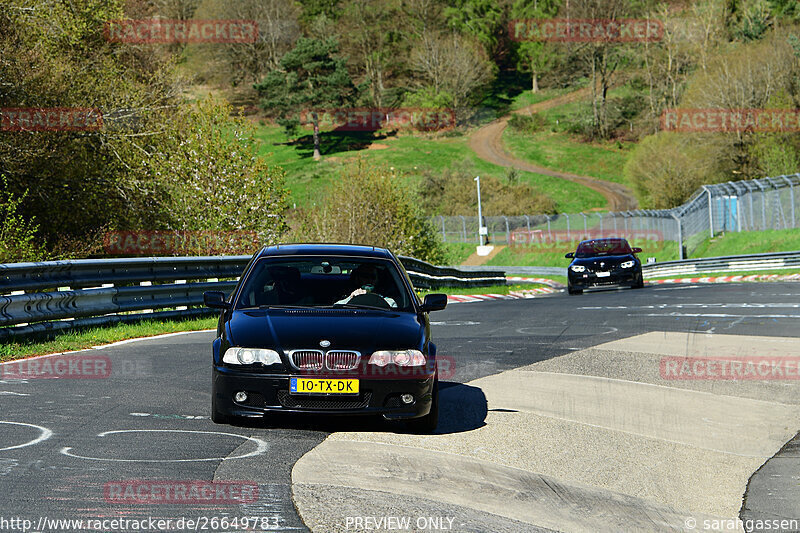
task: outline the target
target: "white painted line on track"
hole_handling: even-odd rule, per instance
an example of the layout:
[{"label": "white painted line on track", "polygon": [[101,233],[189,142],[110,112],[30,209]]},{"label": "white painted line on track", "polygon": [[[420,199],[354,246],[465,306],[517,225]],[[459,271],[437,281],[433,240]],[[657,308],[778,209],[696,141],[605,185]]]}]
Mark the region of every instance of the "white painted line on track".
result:
[{"label": "white painted line on track", "polygon": [[630,313],[626,316],[639,317],[697,317],[720,318],[777,318],[800,319],[800,315],[778,314],[759,314],[745,315],[725,314],[721,313],[717,314],[713,313],[685,313],[673,312],[671,313]]},{"label": "white painted line on track", "polygon": [[40,435],[36,438],[23,444],[1,448],[0,451],[6,451],[23,448],[37,444],[50,438],[54,434],[51,430],[47,428],[33,424],[7,421],[0,421],[0,424],[16,425],[34,428],[40,431]]},{"label": "white painted line on track", "polygon": [[268,449],[268,443],[258,438],[233,433],[219,432],[186,430],[170,429],[136,429],[132,430],[117,430],[100,433],[96,436],[102,438],[108,435],[128,433],[173,433],[202,434],[220,436],[227,436],[239,438],[256,443],[257,449],[246,454],[236,456],[190,459],[131,459],[109,458],[99,458],[83,456],[78,455],[71,452],[72,447],[65,447],[60,450],[62,454],[70,457],[96,461],[136,463],[180,463],[189,462],[222,461],[246,458],[264,454]]}]

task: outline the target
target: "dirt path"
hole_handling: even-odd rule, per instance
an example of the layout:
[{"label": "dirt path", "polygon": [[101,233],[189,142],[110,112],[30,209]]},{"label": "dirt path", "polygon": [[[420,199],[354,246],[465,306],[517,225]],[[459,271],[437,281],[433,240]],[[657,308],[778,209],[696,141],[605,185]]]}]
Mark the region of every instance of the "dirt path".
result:
[{"label": "dirt path", "polygon": [[[506,151],[502,142],[502,136],[511,115],[507,115],[479,129],[472,134],[469,141],[471,149],[482,159],[494,164],[568,180],[581,184],[599,192],[607,199],[609,211],[623,211],[636,209],[638,204],[634,194],[625,186],[591,177],[561,172],[537,166],[528,162],[518,159]],[[578,100],[583,98],[590,94],[590,88],[585,88],[564,95],[531,105],[513,112],[515,114],[534,113]]]},{"label": "dirt path", "polygon": [[475,266],[484,265],[506,247],[505,245],[495,245],[493,250],[489,254],[485,256],[479,256],[476,251],[466,259],[461,265]]}]

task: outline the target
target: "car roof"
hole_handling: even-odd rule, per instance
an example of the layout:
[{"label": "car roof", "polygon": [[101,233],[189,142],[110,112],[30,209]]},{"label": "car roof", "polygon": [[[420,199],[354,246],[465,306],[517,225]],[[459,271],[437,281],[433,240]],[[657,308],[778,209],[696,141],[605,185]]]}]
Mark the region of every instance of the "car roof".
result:
[{"label": "car roof", "polygon": [[281,244],[265,247],[259,252],[258,257],[293,256],[348,256],[367,257],[387,259],[393,258],[388,249],[370,246],[350,244],[318,243],[309,244],[301,243],[297,244]]},{"label": "car roof", "polygon": [[610,237],[609,238],[605,238],[589,239],[581,241],[580,244],[598,242],[606,241],[604,242],[612,241],[623,242],[627,242],[626,238]]}]

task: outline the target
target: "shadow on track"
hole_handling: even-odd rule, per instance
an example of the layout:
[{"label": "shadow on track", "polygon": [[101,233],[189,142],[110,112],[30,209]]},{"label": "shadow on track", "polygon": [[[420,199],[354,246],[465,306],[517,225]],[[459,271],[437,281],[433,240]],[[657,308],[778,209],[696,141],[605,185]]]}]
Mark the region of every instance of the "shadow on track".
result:
[{"label": "shadow on track", "polygon": [[[233,426],[245,428],[303,430],[331,433],[336,432],[381,432],[408,433],[404,423],[396,421],[387,421],[378,416],[346,416],[300,415],[292,413],[272,413],[262,419],[239,419]],[[484,426],[487,413],[487,400],[481,389],[456,382],[440,382],[440,405],[439,424],[434,434],[449,434],[473,430]]]}]

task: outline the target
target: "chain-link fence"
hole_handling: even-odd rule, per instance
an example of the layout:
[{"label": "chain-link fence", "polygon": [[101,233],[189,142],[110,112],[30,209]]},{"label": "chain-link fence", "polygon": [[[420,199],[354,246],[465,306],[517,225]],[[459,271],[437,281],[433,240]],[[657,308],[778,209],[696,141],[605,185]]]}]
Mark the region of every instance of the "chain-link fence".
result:
[{"label": "chain-link fence", "polygon": [[[484,216],[484,224],[487,228],[489,244],[521,245],[573,241],[592,238],[622,237],[635,242],[646,240],[657,241],[674,241],[680,250],[680,258],[690,255],[704,239],[720,233],[796,228],[798,223],[796,214],[800,183],[800,173],[756,180],[732,182],[703,186],[683,205],[667,210],[639,210],[620,212],[597,212],[570,214],[507,216]],[[433,218],[432,222],[446,242],[479,243],[478,216],[439,216]]]}]

